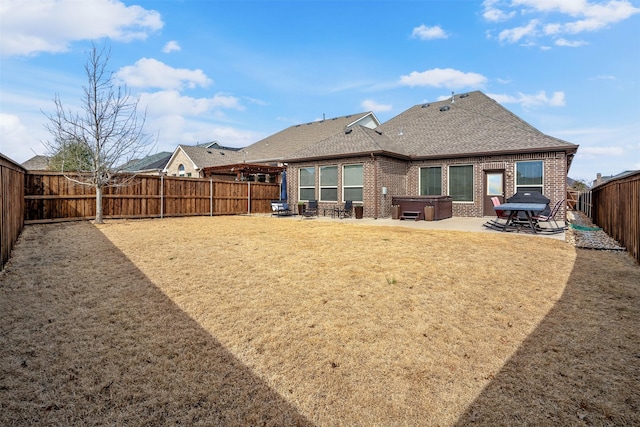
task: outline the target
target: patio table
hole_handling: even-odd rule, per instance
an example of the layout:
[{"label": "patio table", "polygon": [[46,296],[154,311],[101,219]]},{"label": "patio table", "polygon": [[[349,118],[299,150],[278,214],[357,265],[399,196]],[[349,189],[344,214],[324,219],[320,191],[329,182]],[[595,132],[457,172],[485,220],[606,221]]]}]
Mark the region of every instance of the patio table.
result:
[{"label": "patio table", "polygon": [[529,226],[533,233],[537,233],[533,218],[534,213],[543,211],[546,207],[546,204],[540,203],[505,203],[494,207],[494,210],[499,211],[508,211],[509,215],[501,231],[508,231],[507,227],[515,227],[517,231],[521,228],[516,225],[519,211],[525,214]]}]

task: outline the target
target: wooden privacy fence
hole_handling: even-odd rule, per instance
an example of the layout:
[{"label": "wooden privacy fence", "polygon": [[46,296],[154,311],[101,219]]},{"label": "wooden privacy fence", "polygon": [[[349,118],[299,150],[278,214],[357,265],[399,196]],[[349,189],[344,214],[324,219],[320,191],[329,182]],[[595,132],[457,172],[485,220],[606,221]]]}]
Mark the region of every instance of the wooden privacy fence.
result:
[{"label": "wooden privacy fence", "polygon": [[2,270],[10,255],[11,251],[23,228],[25,208],[24,193],[25,171],[22,167],[0,154],[0,270]]},{"label": "wooden privacy fence", "polygon": [[633,257],[640,262],[640,170],[623,177],[609,181],[592,189],[591,193],[592,215],[592,220],[596,224],[628,250]]},{"label": "wooden privacy fence", "polygon": [[[280,191],[279,184],[267,183],[224,181],[218,180],[144,175],[134,176],[123,174],[116,178],[124,185],[105,188],[103,192],[103,218],[141,218],[179,216],[222,215],[271,212],[270,200],[279,199]],[[27,172],[25,179],[25,223],[48,222],[55,220],[86,219],[95,218],[95,188],[88,186],[80,185],[68,179],[60,172]]]}]

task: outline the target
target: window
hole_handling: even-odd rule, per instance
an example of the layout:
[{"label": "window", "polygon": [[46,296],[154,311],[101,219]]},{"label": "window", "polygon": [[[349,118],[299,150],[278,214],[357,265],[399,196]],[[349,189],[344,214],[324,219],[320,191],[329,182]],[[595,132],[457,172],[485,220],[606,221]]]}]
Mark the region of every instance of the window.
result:
[{"label": "window", "polygon": [[315,167],[308,167],[306,168],[300,168],[299,173],[299,200],[303,201],[316,200],[315,191]]},{"label": "window", "polygon": [[543,193],[543,161],[528,161],[524,162],[516,162],[516,191],[536,191]]},{"label": "window", "polygon": [[343,201],[350,200],[356,202],[363,202],[363,165],[345,165],[343,168]]},{"label": "window", "polygon": [[320,201],[330,201],[337,202],[338,192],[338,166],[325,166],[320,168]]},{"label": "window", "polygon": [[442,195],[442,167],[424,167],[420,169],[420,195]]},{"label": "window", "polygon": [[473,202],[473,165],[449,166],[449,194],[452,198],[453,201],[462,202]]},{"label": "window", "polygon": [[185,176],[185,166],[182,164],[181,163],[178,167],[178,176]]}]

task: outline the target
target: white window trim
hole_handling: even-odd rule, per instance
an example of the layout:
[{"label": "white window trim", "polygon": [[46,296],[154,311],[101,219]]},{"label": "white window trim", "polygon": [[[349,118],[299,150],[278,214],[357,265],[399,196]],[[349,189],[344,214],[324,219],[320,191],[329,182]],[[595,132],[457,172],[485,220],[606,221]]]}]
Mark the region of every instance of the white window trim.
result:
[{"label": "white window trim", "polygon": [[440,168],[440,184],[441,192],[442,194],[443,184],[443,175],[442,170],[444,169],[442,165],[429,165],[427,166],[420,166],[418,172],[418,194],[421,194],[422,184],[422,169],[435,168]]},{"label": "white window trim", "polygon": [[[515,191],[517,192],[519,187],[529,187],[527,188],[536,187],[540,187],[540,193],[544,195],[545,172],[545,164],[544,160],[533,160],[519,161],[515,162],[514,176],[515,174],[514,185]],[[539,185],[518,185],[517,180],[517,176],[518,164],[525,163],[532,163],[534,162],[538,162],[542,164],[542,183]]]},{"label": "white window trim", "polygon": [[448,165],[447,170],[447,195],[451,197],[451,192],[450,188],[451,182],[451,167],[455,167],[470,166],[472,167],[472,201],[457,201],[453,200],[453,203],[464,204],[475,204],[475,190],[476,186],[475,173],[475,168],[474,164],[451,164],[453,165]]},{"label": "white window trim", "polygon": [[[329,203],[338,203],[338,182],[337,184],[339,169],[339,165],[325,165],[319,167],[319,201],[323,201]],[[322,171],[326,168],[335,168],[336,174],[336,185],[334,186],[322,185]],[[336,200],[326,200],[322,199],[322,190],[330,188],[335,188],[336,192]]]},{"label": "white window trim", "polygon": [[[298,170],[298,201],[301,202],[307,202],[310,200],[314,200],[312,199],[301,199],[301,190],[304,189],[309,189],[313,188],[314,190],[314,195],[315,197],[316,184],[315,186],[316,174],[316,168],[311,166],[307,166],[309,167],[300,167]],[[299,183],[301,183],[301,171],[304,169],[313,169],[314,171],[314,185],[312,186],[303,186]]]},{"label": "white window trim", "polygon": [[[359,201],[352,200],[352,202],[357,204],[360,203],[364,203],[364,169],[364,164],[360,163],[353,164],[346,164],[342,165],[342,189],[341,202],[344,203],[346,202],[344,195],[345,193],[345,187],[350,189],[355,188],[360,188],[362,191],[362,198],[363,200]],[[362,185],[356,186],[346,186],[344,183],[345,168],[350,166],[360,166],[362,171]]]}]

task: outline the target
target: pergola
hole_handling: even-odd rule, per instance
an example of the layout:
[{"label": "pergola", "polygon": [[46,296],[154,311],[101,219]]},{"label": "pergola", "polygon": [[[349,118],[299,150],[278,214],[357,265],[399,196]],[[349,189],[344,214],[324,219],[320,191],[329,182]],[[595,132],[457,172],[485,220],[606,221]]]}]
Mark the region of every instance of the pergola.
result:
[{"label": "pergola", "polygon": [[265,182],[280,182],[277,178],[286,168],[285,166],[273,166],[261,164],[240,163],[231,165],[204,167],[202,170],[204,177],[208,177],[224,175],[235,176],[235,181],[259,181],[255,177],[259,175],[269,176],[269,179]]}]

